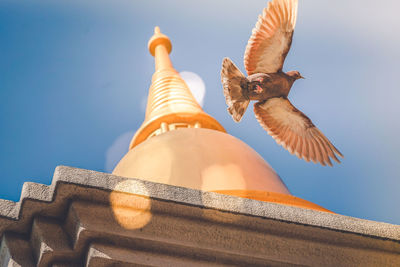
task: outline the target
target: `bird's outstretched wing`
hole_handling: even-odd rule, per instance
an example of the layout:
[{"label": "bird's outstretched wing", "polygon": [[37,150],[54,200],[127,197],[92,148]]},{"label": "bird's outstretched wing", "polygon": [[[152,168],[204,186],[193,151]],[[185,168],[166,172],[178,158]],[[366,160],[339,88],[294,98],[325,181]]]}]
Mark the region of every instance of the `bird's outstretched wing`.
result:
[{"label": "bird's outstretched wing", "polygon": [[331,158],[340,163],[335,154],[344,157],[327,138],[319,131],[308,117],[296,108],[285,98],[272,98],[265,101],[257,102],[254,106],[254,111],[257,119],[261,125],[276,141],[290,152],[307,161],[319,162],[323,165],[329,164],[332,167]]},{"label": "bird's outstretched wing", "polygon": [[297,14],[298,0],[275,0],[269,2],[267,7],[263,9],[263,14],[259,16],[258,20],[246,47],[244,58],[244,64],[248,75],[251,75],[255,73],[274,73],[282,69],[284,61],[291,45],[293,33],[295,27]]}]

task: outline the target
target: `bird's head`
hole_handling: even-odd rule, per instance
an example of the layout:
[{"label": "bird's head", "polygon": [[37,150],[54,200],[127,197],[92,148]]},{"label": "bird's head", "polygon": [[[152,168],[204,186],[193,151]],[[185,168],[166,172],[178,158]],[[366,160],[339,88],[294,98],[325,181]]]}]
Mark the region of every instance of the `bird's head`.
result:
[{"label": "bird's head", "polygon": [[286,74],[295,80],[300,79],[306,79],[297,71],[290,71],[286,73]]}]

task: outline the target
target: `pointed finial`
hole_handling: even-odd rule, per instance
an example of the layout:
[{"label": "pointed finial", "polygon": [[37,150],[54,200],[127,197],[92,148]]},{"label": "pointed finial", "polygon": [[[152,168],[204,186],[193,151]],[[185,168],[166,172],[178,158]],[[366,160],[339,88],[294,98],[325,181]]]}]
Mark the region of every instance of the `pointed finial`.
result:
[{"label": "pointed finial", "polygon": [[148,48],[150,52],[154,57],[155,55],[155,50],[157,46],[161,44],[163,46],[167,49],[168,54],[170,53],[172,49],[172,45],[170,40],[166,35],[162,34],[159,27],[157,25],[154,30],[154,34],[151,38],[148,43]]}]

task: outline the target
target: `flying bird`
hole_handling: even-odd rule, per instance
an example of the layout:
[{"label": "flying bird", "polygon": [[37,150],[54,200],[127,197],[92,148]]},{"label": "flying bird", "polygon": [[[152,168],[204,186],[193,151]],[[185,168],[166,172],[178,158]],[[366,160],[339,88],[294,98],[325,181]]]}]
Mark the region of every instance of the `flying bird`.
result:
[{"label": "flying bird", "polygon": [[261,126],[281,145],[291,153],[305,160],[332,166],[331,158],[340,164],[337,156],[344,157],[339,151],[312,122],[306,115],[293,106],[288,99],[288,95],[294,82],[303,78],[298,71],[283,72],[282,69],[286,56],[290,49],[297,16],[298,0],[272,0],[259,17],[245,50],[244,63],[248,76],[246,77],[229,58],[224,58],[222,65],[221,78],[228,110],[236,122],[240,121],[251,100],[259,101],[254,106],[254,113]]}]

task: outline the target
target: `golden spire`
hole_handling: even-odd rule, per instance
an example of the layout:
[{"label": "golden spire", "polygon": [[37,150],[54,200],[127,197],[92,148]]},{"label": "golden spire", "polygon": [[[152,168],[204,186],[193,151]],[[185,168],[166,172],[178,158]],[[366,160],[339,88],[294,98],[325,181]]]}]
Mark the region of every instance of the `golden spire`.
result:
[{"label": "golden spire", "polygon": [[148,46],[150,52],[155,58],[155,72],[152,77],[152,83],[149,90],[145,119],[142,125],[136,133],[131,141],[130,148],[131,149],[148,138],[178,128],[206,128],[226,132],[216,119],[204,112],[193,96],[188,87],[177,71],[173,67],[169,55],[172,48],[171,42],[167,36],[161,33],[159,27],[157,26],[154,34],[149,41]]}]

